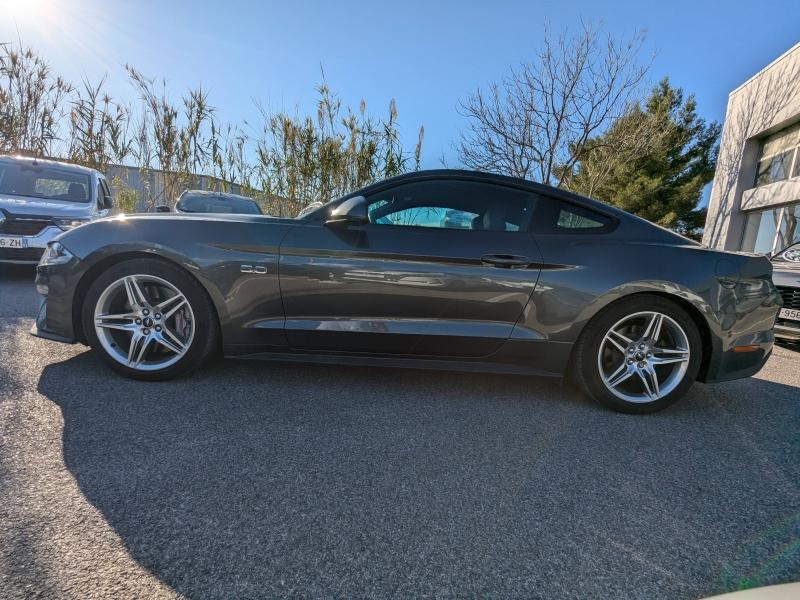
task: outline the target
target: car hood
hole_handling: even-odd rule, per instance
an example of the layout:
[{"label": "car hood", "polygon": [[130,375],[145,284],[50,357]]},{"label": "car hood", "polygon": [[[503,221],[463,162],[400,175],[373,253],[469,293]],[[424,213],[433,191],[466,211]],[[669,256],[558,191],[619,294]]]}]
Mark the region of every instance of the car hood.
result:
[{"label": "car hood", "polygon": [[35,198],[30,198],[15,196],[6,196],[0,195],[0,210],[9,215],[29,215],[72,218],[88,217],[92,215],[92,202],[82,202],[84,203]]},{"label": "car hood", "polygon": [[800,265],[797,267],[788,267],[780,263],[773,262],[773,271],[772,278],[775,285],[787,287],[796,287],[800,288]]}]

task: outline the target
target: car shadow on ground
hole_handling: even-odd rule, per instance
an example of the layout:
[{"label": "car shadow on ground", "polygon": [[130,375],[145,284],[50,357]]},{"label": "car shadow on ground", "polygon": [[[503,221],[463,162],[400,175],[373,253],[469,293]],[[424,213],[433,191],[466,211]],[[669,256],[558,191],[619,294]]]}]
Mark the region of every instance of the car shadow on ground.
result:
[{"label": "car shadow on ground", "polygon": [[119,379],[88,352],[45,368],[37,389],[61,408],[64,420],[64,459],[84,495],[99,510],[139,563],[186,597],[508,596],[690,598],[734,588],[745,574],[758,573],[758,584],[788,581],[800,571],[800,555],[778,555],[781,546],[800,538],[798,494],[798,388],[752,379],[731,383],[735,392],[721,401],[720,386],[696,386],[682,403],[658,415],[639,417],[610,413],[554,381],[523,377],[226,361],[188,379],[152,384]]}]

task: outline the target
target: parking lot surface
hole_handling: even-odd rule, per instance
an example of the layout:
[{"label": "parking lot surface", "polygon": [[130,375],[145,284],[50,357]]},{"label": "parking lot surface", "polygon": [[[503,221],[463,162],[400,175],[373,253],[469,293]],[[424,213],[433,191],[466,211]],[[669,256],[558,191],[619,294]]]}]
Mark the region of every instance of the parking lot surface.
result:
[{"label": "parking lot surface", "polygon": [[644,417],[610,413],[555,381],[522,377],[232,361],[222,361],[187,379],[155,384],[129,381],[111,373],[83,347],[52,344],[28,335],[37,304],[31,269],[0,269],[0,596],[71,598],[467,597],[520,598],[697,598],[742,587],[800,580],[800,353],[779,347],[758,377],[724,384],[695,386],[685,400],[666,412]]}]

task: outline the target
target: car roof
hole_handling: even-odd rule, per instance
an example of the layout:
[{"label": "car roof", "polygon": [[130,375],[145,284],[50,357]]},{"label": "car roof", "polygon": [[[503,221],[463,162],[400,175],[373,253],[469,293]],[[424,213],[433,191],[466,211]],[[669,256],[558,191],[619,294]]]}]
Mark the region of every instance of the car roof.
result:
[{"label": "car roof", "polygon": [[628,217],[633,215],[609,204],[573,193],[563,189],[517,177],[486,172],[460,169],[431,169],[404,173],[369,185],[346,195],[342,199],[360,195],[367,195],[398,184],[433,179],[447,179],[479,181],[501,185],[528,189],[544,194],[554,196],[621,217]]},{"label": "car roof", "polygon": [[[653,223],[610,204],[590,198],[556,187],[527,180],[522,178],[480,171],[457,169],[432,169],[404,173],[369,185],[348,194],[334,201],[342,201],[355,196],[366,196],[398,184],[435,179],[449,179],[467,181],[478,181],[493,184],[521,188],[576,204],[605,214],[622,221],[657,230],[670,237],[678,238],[693,245],[699,245],[694,241],[689,239],[660,225]],[[318,213],[314,210],[309,216]]]},{"label": "car roof", "polygon": [[6,155],[0,155],[0,164],[4,163],[21,164],[34,164],[61,168],[78,172],[82,172],[88,174],[95,174],[102,177],[102,173],[95,169],[71,163],[49,159],[30,157]]}]

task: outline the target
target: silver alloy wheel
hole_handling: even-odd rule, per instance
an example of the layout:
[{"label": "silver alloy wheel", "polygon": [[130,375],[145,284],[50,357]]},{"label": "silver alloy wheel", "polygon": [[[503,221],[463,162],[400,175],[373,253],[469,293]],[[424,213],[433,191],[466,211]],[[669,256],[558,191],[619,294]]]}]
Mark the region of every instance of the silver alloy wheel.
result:
[{"label": "silver alloy wheel", "polygon": [[610,392],[620,399],[635,403],[645,403],[654,401],[667,395],[675,389],[683,379],[688,369],[690,358],[690,347],[685,331],[675,320],[665,314],[653,311],[643,311],[626,316],[611,327],[602,340],[598,353],[598,367],[602,381]]},{"label": "silver alloy wheel", "polygon": [[195,321],[192,309],[186,297],[172,284],[154,275],[138,274],[126,276],[110,284],[99,297],[94,310],[94,327],[99,341],[107,353],[118,362],[130,368],[142,371],[155,371],[171,366],[183,357],[191,346],[195,330]]}]

